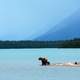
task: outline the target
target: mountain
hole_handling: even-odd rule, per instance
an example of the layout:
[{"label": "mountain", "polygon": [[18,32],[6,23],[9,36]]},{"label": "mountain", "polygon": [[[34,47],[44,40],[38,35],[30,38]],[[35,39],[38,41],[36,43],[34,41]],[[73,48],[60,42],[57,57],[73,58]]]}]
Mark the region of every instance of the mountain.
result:
[{"label": "mountain", "polygon": [[75,38],[80,38],[80,10],[77,11],[66,19],[65,18],[62,22],[58,24],[54,27],[49,30],[49,31],[42,35],[35,39],[38,40],[42,40],[40,41],[44,40],[43,41],[49,40],[47,41],[52,40],[63,40]]}]

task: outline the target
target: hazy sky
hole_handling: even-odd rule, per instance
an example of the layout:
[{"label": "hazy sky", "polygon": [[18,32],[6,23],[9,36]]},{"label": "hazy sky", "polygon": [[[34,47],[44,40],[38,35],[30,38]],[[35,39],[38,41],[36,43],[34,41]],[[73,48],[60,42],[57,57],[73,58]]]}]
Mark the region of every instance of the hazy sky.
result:
[{"label": "hazy sky", "polygon": [[72,14],[73,13],[78,9],[79,9],[80,5],[80,0],[0,0],[0,39],[3,40],[14,40],[27,39],[29,39],[27,40],[32,39],[44,33],[52,27],[61,21],[65,18]]}]

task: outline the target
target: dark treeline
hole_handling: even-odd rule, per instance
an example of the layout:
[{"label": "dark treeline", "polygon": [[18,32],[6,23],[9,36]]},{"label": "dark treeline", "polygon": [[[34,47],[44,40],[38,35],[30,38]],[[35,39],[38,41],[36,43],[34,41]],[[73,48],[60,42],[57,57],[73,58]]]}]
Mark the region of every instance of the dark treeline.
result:
[{"label": "dark treeline", "polygon": [[0,41],[0,49],[4,49],[17,48],[80,48],[80,39],[74,39],[72,40],[67,40],[53,41]]}]

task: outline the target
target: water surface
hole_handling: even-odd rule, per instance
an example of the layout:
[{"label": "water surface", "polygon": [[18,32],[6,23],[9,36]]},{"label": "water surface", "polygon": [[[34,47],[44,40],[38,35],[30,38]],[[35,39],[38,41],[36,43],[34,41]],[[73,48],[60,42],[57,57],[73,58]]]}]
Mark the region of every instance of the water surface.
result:
[{"label": "water surface", "polygon": [[43,56],[48,58],[51,63],[57,63],[72,62],[78,61],[79,63],[80,59],[80,49],[0,49],[0,80],[80,80],[80,68],[63,67],[47,67],[43,66],[45,67],[40,66],[41,63],[37,60],[39,58],[37,57]]}]

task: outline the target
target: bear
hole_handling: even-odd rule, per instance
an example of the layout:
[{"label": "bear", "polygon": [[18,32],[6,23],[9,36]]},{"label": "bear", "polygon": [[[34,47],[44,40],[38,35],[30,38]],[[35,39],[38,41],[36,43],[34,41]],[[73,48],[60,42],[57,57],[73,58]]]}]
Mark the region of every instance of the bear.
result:
[{"label": "bear", "polygon": [[50,63],[46,58],[40,57],[37,59],[40,60],[42,62],[42,66],[50,65]]}]

